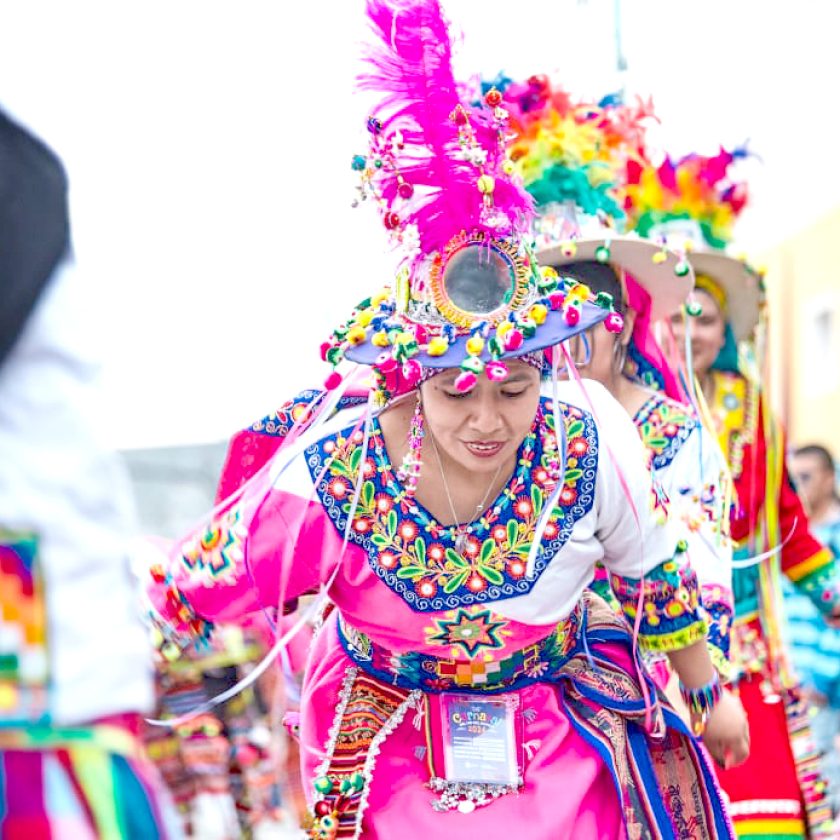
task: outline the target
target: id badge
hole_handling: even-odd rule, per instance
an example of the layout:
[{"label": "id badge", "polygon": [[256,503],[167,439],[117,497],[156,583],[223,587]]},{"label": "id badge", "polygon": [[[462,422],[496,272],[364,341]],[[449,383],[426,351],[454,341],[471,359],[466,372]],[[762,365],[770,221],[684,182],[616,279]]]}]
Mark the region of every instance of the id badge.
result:
[{"label": "id badge", "polygon": [[446,782],[482,784],[516,787],[519,777],[516,717],[518,697],[514,695],[495,697],[477,697],[473,694],[440,694],[444,766]]}]

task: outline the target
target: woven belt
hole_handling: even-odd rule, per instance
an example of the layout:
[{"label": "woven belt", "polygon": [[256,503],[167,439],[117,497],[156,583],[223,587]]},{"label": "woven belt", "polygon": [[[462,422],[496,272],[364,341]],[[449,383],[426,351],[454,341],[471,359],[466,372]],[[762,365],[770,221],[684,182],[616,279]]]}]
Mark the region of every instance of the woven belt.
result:
[{"label": "woven belt", "polygon": [[387,684],[434,693],[453,691],[492,693],[514,690],[533,683],[555,681],[565,663],[577,652],[586,623],[584,611],[579,605],[569,617],[558,623],[550,634],[538,642],[513,652],[507,657],[485,661],[480,657],[470,660],[446,659],[420,652],[396,653],[372,641],[370,637],[351,625],[340,614],[338,625],[339,640],[350,659],[365,672]]}]

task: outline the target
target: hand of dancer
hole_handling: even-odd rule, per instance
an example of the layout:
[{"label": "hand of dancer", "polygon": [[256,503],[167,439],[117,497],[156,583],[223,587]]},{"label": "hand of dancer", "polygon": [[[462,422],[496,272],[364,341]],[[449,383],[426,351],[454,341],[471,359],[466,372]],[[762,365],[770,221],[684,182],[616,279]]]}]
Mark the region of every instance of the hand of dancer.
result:
[{"label": "hand of dancer", "polygon": [[702,739],[709,752],[718,764],[727,769],[743,763],[749,755],[750,743],[748,723],[746,715],[740,700],[725,688],[723,693],[707,719]]}]

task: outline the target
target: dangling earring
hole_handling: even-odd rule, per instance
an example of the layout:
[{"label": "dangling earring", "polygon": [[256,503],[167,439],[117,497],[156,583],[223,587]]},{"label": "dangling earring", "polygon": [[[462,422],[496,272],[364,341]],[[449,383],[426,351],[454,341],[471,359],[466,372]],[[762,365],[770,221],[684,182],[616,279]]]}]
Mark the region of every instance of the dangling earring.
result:
[{"label": "dangling earring", "polygon": [[616,341],[613,348],[614,364],[616,372],[620,375],[624,373],[626,363],[628,354],[628,345],[620,342]]},{"label": "dangling earring", "polygon": [[407,443],[407,451],[400,466],[397,470],[397,477],[404,486],[407,497],[412,497],[416,489],[422,464],[421,452],[424,433],[424,419],[421,395],[418,389],[415,409],[411,420]]}]

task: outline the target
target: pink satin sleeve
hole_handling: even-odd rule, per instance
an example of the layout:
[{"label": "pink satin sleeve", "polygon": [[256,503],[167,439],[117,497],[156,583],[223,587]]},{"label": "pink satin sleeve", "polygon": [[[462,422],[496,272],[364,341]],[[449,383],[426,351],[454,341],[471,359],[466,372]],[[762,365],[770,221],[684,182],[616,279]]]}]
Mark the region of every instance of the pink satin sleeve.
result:
[{"label": "pink satin sleeve", "polygon": [[217,488],[216,499],[217,504],[228,498],[257,473],[272,457],[286,440],[281,436],[274,436],[246,429],[237,433],[231,438]]},{"label": "pink satin sleeve", "polygon": [[306,499],[284,490],[266,489],[258,485],[268,481],[263,472],[233,500],[217,508],[204,527],[175,545],[167,563],[152,568],[152,580],[148,592],[156,622],[166,635],[187,636],[192,639],[209,637],[213,624],[223,622],[241,622],[244,617],[261,610],[275,610],[304,593],[314,591],[327,580],[341,552],[341,540],[319,501]]}]

